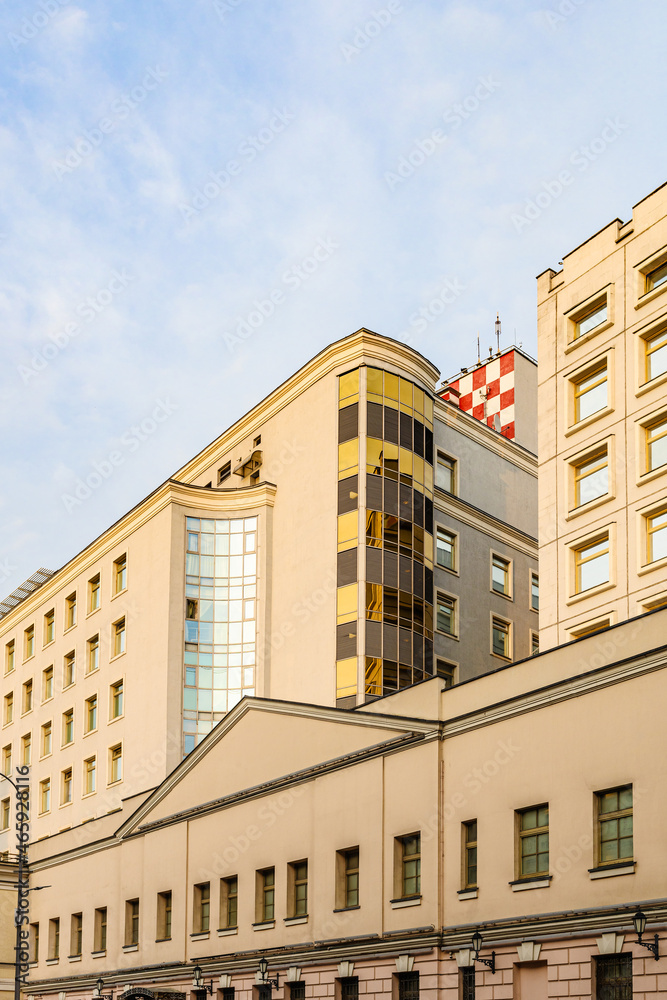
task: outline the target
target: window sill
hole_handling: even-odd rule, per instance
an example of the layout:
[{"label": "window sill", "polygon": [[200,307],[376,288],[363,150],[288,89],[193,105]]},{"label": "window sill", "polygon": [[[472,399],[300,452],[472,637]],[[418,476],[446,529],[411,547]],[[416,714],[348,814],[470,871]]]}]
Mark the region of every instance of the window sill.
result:
[{"label": "window sill", "polygon": [[504,663],[508,663],[512,662],[512,657],[510,656],[503,655],[496,653],[491,650],[490,655]]},{"label": "window sill", "polygon": [[82,956],[80,955],[72,955],[68,956],[68,961],[71,962],[81,962],[82,960]]},{"label": "window sill", "polygon": [[595,587],[591,588],[578,594],[573,595],[565,602],[567,607],[578,603],[590,597],[595,597],[615,587],[617,583],[610,581]]},{"label": "window sill", "polygon": [[469,888],[457,891],[458,899],[462,901],[478,898],[478,888]]},{"label": "window sill", "polygon": [[132,944],[130,945],[123,945],[122,948],[123,953],[129,953],[138,952],[138,944]]},{"label": "window sill", "polygon": [[85,618],[88,619],[93,615],[101,610],[101,606],[98,606],[98,607],[91,610],[87,612]]},{"label": "window sill", "polygon": [[513,596],[497,590],[493,588],[490,588],[490,593],[491,593],[506,600],[506,601],[513,602]]},{"label": "window sill", "polygon": [[434,568],[441,570],[447,573],[452,576],[456,577],[460,577],[460,573],[458,569],[456,569],[442,565],[436,561],[434,565]]},{"label": "window sill", "polygon": [[91,952],[91,957],[94,959],[105,957],[107,953],[106,950],[99,950]]},{"label": "window sill", "polygon": [[509,883],[513,892],[549,887],[553,876],[549,875],[542,875],[531,877],[518,879]]},{"label": "window sill", "polygon": [[636,861],[630,861],[628,862],[622,862],[598,867],[588,870],[590,879],[592,880],[630,874],[635,874]]},{"label": "window sill", "polygon": [[122,595],[127,593],[128,588],[127,587],[115,593],[111,596],[110,600],[114,600]]},{"label": "window sill", "polygon": [[203,931],[201,932],[197,932],[190,934],[191,941],[195,941],[208,940],[210,936],[210,931]]},{"label": "window sill", "polygon": [[108,724],[112,724],[124,718],[124,714],[123,714],[116,716],[109,719]]},{"label": "window sill", "polygon": [[415,896],[407,897],[390,900],[390,902],[392,909],[396,909],[420,905],[423,897],[420,894]]},{"label": "window sill", "polygon": [[667,382],[667,372],[658,375],[637,387],[635,394],[638,398],[650,392],[655,388],[662,386]]},{"label": "window sill", "polygon": [[235,927],[225,928],[219,928],[217,931],[218,938],[219,937],[233,936],[238,934],[238,928],[236,925]]},{"label": "window sill", "polygon": [[614,325],[613,320],[608,320],[595,327],[587,333],[577,338],[570,340],[564,350],[564,354],[569,354],[581,345],[587,343],[597,335],[609,329]]},{"label": "window sill", "polygon": [[66,628],[63,632],[63,635],[66,635],[74,629],[76,628],[76,622]]},{"label": "window sill", "polygon": [[48,648],[55,643],[55,638],[48,642],[43,645],[43,650],[47,649]]},{"label": "window sill", "polygon": [[167,938],[163,938],[155,939],[155,943],[162,943],[173,940],[170,938],[172,937],[165,937]]},{"label": "window sill", "polygon": [[663,558],[647,564],[641,567],[637,571],[637,576],[643,576],[657,569],[665,569],[667,566],[667,557],[663,557]]},{"label": "window sill", "polygon": [[50,959],[46,959],[45,965],[50,966],[57,965],[59,962],[59,958],[48,958]]},{"label": "window sill", "polygon": [[108,788],[112,788],[116,786],[121,784],[123,780],[124,779],[120,778],[113,781],[108,782],[106,787]]},{"label": "window sill", "polygon": [[309,918],[307,914],[302,916],[292,917],[288,918],[284,918],[284,925],[288,926],[307,923]]},{"label": "window sill", "polygon": [[564,519],[567,522],[575,519],[579,516],[604,504],[611,500],[616,499],[615,494],[607,493],[603,495],[577,507],[570,510]]},{"label": "window sill", "polygon": [[665,464],[655,468],[655,469],[645,472],[638,478],[637,483],[640,487],[647,482],[650,482],[667,472],[667,464]]},{"label": "window sill", "polygon": [[119,659],[123,656],[126,655],[126,650],[124,650],[120,652],[109,658],[111,659],[107,662],[112,663]]},{"label": "window sill", "polygon": [[275,928],[275,920],[271,920],[267,921],[262,921],[254,923],[252,925],[254,931],[261,931]]},{"label": "window sill", "polygon": [[635,310],[639,309],[647,303],[652,301],[667,289],[667,282],[655,288],[651,289],[639,296],[634,306]]},{"label": "window sill", "polygon": [[459,637],[458,635],[446,632],[436,629],[433,633],[459,642]]},{"label": "window sill", "polygon": [[342,912],[346,912],[360,909],[360,904],[355,904],[357,905],[346,907],[334,908],[333,912],[335,913]]},{"label": "window sill", "polygon": [[598,420],[614,412],[614,408],[609,406],[608,406],[571,425],[564,433],[564,437],[569,437],[581,430],[588,427]]},{"label": "window sill", "polygon": [[[96,791],[85,792],[81,797],[82,799],[91,797],[96,794]],[[89,822],[94,819],[95,819],[95,817],[91,817],[86,820],[83,821],[85,822]]]}]

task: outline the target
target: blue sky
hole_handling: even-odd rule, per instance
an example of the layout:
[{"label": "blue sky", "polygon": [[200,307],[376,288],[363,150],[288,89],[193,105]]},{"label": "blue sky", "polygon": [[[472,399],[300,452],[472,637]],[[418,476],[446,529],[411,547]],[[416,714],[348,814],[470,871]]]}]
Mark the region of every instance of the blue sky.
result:
[{"label": "blue sky", "polygon": [[[42,565],[55,570],[320,349],[362,326],[409,341],[449,376],[475,358],[478,331],[484,351],[492,342],[496,310],[504,323],[501,347],[515,341],[536,354],[535,276],[615,217],[629,218],[633,204],[665,181],[663,4],[645,0],[636,14],[622,0],[512,0],[458,3],[432,0],[161,0],[149,4],[126,0],[5,0],[0,9],[0,303],[2,330],[1,388],[0,597]],[[107,477],[80,502],[72,503],[78,485],[114,454],[119,455]]]}]

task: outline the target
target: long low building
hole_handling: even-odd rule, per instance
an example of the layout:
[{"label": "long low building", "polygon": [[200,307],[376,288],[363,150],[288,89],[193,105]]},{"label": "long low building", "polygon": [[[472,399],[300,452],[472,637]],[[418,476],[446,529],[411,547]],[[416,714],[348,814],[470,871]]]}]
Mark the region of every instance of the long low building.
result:
[{"label": "long low building", "polygon": [[[667,991],[667,959],[648,950],[656,932],[664,941],[667,906],[664,836],[667,820],[664,778],[667,610],[659,610],[451,688],[439,677],[352,709],[245,697],[153,791],[125,799],[116,811],[31,845],[31,877],[42,889],[31,896],[30,923],[33,954],[28,993],[43,1000],[85,1000],[101,994],[119,1000],[213,995],[223,1000],[339,998],[348,1000],[391,994],[397,1000],[448,998],[655,997]],[[639,905],[647,920],[641,944],[632,922]],[[268,966],[268,986],[260,970],[263,958]]]}]

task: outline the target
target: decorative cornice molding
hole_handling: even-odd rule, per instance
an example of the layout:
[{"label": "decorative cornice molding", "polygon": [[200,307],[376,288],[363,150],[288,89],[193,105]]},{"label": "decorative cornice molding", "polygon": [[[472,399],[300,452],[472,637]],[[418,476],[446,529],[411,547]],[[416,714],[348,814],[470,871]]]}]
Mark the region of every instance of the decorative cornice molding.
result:
[{"label": "decorative cornice molding", "polygon": [[436,487],[434,491],[434,505],[435,509],[458,520],[467,525],[496,539],[537,560],[538,552],[538,540],[514,527],[493,517],[481,509],[477,508],[458,497]]}]

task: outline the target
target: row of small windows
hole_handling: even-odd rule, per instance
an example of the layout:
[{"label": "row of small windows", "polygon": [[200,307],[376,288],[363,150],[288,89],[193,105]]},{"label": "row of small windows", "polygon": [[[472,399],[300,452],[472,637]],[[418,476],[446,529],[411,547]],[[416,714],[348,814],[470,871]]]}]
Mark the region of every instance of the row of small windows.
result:
[{"label": "row of small windows", "polygon": [[[610,533],[607,529],[599,532],[593,537],[580,544],[575,544],[570,547],[572,562],[572,579],[571,592],[576,595],[605,585],[611,582],[611,546]],[[644,538],[644,566],[649,566],[653,563],[667,558],[667,502],[663,501],[660,508],[649,514],[642,515],[642,527]]]},{"label": "row of small windows", "polygon": [[[113,562],[113,596],[127,589],[127,559],[125,553]],[[99,573],[88,581],[88,613],[92,613],[100,607],[101,577]],[[77,593],[73,592],[65,600],[64,631],[66,632],[77,624]],[[43,621],[43,647],[49,646],[55,639],[55,607],[45,613]],[[36,629],[34,623],[24,630],[23,639],[23,660],[26,661],[35,655]],[[11,639],[5,646],[5,674],[15,668],[16,641]]]},{"label": "row of small windows", "polygon": [[[609,374],[608,361],[606,357],[586,366],[585,370],[574,375],[569,382],[571,394],[569,425],[575,425],[607,409],[609,405]],[[667,373],[667,329],[646,344],[647,382]],[[650,471],[652,458],[649,453],[644,471]],[[653,425],[644,428],[648,440]],[[657,423],[664,423],[666,417],[657,418]]]},{"label": "row of small windows", "polygon": [[[83,760],[81,793],[82,797],[94,794],[97,790],[98,755],[96,754]],[[107,773],[107,787],[122,782],[122,764],[123,758],[122,743],[108,748]],[[74,790],[74,767],[68,767],[60,773],[60,791],[59,806],[65,806],[72,803]],[[50,776],[39,781],[38,806],[39,815],[48,814],[52,808],[52,780]],[[10,798],[4,798],[0,804],[0,830],[8,830],[10,823]]]},{"label": "row of small windows", "polygon": [[[125,653],[126,647],[126,623],[124,617],[111,625],[110,647],[112,659]],[[100,668],[100,635],[96,634],[86,641],[85,675],[89,675]],[[76,678],[76,654],[73,649],[64,656],[62,671],[62,691],[74,685]],[[42,704],[54,697],[54,666],[50,665],[42,671],[41,696]],[[21,715],[29,713],[34,707],[34,680],[30,678],[22,684]],[[3,726],[13,721],[14,696],[11,691],[5,698],[5,712],[3,718]],[[13,640],[7,647],[8,673],[13,669]]]},{"label": "row of small windows", "polygon": [[[511,560],[492,552],[490,558],[490,590],[503,596],[513,599],[513,565]],[[454,573],[458,573],[459,561],[459,540],[457,534],[446,529],[438,527],[436,543],[436,561],[438,566]],[[530,577],[530,606],[532,610],[539,611],[539,575],[531,570]]]},{"label": "row of small windows", "polygon": [[[573,343],[586,338],[588,334],[599,332],[610,327],[613,321],[611,291],[611,285],[591,297],[582,305],[573,308],[566,313],[568,328],[568,342]],[[649,264],[648,269],[640,268],[638,272],[639,283],[638,298],[641,303],[641,298],[655,292],[667,284],[667,264],[664,260],[656,266]],[[645,341],[649,345],[660,333],[647,335]],[[647,371],[647,381],[653,376]],[[648,347],[644,349],[648,352]]]},{"label": "row of small windows", "polygon": [[[108,721],[112,722],[124,715],[124,683],[122,679],[109,686]],[[83,716],[83,736],[98,731],[98,694],[93,694],[85,700]],[[65,749],[71,746],[75,739],[75,721],[74,708],[72,707],[61,714],[61,748]],[[53,720],[48,720],[41,725],[39,732],[39,758],[44,759],[53,753]],[[31,766],[33,754],[33,741],[31,732],[22,736],[20,743],[20,766]],[[13,758],[13,747],[11,743],[2,748],[2,773],[11,774]],[[11,706],[5,696],[5,707]]]},{"label": "row of small windows", "polygon": [[[456,596],[438,592],[436,602],[436,627],[437,631],[455,639],[459,639],[459,600]],[[490,652],[495,655],[508,660],[512,658],[513,623],[509,620],[492,614],[490,626]],[[532,656],[539,651],[538,632],[530,630],[530,651]]]}]

